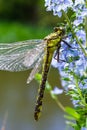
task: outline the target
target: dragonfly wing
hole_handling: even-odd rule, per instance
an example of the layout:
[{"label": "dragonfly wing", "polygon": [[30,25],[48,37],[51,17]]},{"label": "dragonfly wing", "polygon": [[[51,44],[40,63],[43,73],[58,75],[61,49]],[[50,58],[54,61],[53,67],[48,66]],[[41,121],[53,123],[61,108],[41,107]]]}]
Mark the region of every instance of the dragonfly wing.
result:
[{"label": "dragonfly wing", "polygon": [[44,52],[44,50],[45,44],[40,43],[42,44],[37,45],[37,47],[27,52],[25,57],[24,60],[23,64],[27,67],[29,67],[35,64],[40,58],[40,56],[41,58]]},{"label": "dragonfly wing", "polygon": [[43,55],[42,54],[38,61],[35,65],[33,70],[31,72],[27,80],[28,85],[34,78],[36,73],[38,73],[41,67],[41,60],[43,59]]},{"label": "dragonfly wing", "polygon": [[[41,55],[43,51],[43,47],[44,45],[43,40],[27,40],[29,41],[19,42],[7,44],[0,44],[0,70],[13,71],[23,71],[28,69],[32,67],[34,63],[35,64],[37,61],[36,59],[35,61],[35,57],[34,60],[32,60],[32,63],[30,60],[32,59],[30,58],[29,59],[27,63],[26,65],[26,59],[28,59],[27,54],[29,57],[33,57],[35,56],[32,55],[35,55],[37,59],[38,56],[39,58],[39,55]],[[39,48],[39,45],[41,49],[41,45],[42,46],[42,50],[38,52]],[[35,54],[33,50],[36,50],[34,49],[35,47],[37,51],[35,51]],[[29,61],[31,63],[28,66]]]}]

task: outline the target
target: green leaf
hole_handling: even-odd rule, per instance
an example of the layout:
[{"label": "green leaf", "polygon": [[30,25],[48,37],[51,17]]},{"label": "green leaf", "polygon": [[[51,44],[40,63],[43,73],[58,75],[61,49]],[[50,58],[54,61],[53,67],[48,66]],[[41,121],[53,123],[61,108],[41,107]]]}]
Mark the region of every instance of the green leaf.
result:
[{"label": "green leaf", "polygon": [[36,80],[40,83],[42,76],[41,74],[37,73],[35,76],[35,80]]},{"label": "green leaf", "polygon": [[66,77],[63,77],[62,80],[69,81],[70,81],[70,78]]},{"label": "green leaf", "polygon": [[65,109],[66,112],[77,120],[79,120],[80,116],[73,108],[67,107]]},{"label": "green leaf", "polygon": [[64,115],[64,117],[68,120],[75,120],[75,118],[71,116],[67,115]]}]

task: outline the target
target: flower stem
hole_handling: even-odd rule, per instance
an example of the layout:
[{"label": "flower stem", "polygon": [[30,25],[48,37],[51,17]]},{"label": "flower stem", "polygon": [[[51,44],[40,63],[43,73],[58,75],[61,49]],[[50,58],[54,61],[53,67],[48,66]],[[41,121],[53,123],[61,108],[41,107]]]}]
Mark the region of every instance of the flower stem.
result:
[{"label": "flower stem", "polygon": [[55,98],[55,100],[57,104],[62,110],[63,111],[65,112],[65,108],[64,107],[58,99],[59,98]]},{"label": "flower stem", "polygon": [[67,14],[62,10],[63,13],[66,19],[69,26],[74,37],[81,48],[83,52],[85,55],[86,57],[87,55],[87,54],[81,43],[78,39],[78,38],[75,33],[72,27],[72,25]]},{"label": "flower stem", "polygon": [[87,17],[85,17],[85,27],[86,39],[86,49],[87,47]]},{"label": "flower stem", "polygon": [[87,117],[86,119],[86,129],[87,127]]},{"label": "flower stem", "polygon": [[77,89],[82,102],[86,107],[87,105],[82,95],[82,93],[78,83],[78,79],[76,77],[75,80],[75,84]]}]

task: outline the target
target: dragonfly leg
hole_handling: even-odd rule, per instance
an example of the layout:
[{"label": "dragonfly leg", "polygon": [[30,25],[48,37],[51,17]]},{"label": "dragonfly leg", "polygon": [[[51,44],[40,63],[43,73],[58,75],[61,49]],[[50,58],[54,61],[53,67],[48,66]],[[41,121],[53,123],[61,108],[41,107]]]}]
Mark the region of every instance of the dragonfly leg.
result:
[{"label": "dragonfly leg", "polygon": [[71,48],[73,47],[69,45],[66,41],[62,39],[63,42],[70,48]]},{"label": "dragonfly leg", "polygon": [[58,47],[54,56],[54,59],[58,61],[59,63],[59,52],[61,45],[59,46]]}]

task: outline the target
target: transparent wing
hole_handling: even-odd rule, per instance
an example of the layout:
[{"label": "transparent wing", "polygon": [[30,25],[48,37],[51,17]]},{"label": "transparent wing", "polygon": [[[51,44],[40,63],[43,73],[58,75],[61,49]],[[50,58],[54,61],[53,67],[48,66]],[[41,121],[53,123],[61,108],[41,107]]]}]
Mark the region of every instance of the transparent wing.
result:
[{"label": "transparent wing", "polygon": [[31,72],[27,80],[27,84],[29,84],[34,78],[36,73],[38,73],[41,67],[41,61],[43,58],[43,53],[35,65],[33,70]]},{"label": "transparent wing", "polygon": [[39,39],[40,40],[29,40],[21,42],[12,43],[6,44],[2,43],[4,44],[0,44],[0,70],[13,71],[23,71],[33,67],[36,63],[39,58],[44,52],[44,45],[45,47],[44,41]]}]

